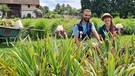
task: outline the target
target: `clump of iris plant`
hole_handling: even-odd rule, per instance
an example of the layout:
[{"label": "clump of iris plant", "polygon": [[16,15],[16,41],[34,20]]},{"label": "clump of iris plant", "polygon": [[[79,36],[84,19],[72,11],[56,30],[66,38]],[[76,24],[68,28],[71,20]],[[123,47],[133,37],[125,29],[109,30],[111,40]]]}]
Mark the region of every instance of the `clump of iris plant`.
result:
[{"label": "clump of iris plant", "polygon": [[125,31],[125,29],[121,23],[117,23],[119,24],[116,24],[114,29],[112,30],[114,31],[112,35],[113,40],[115,40],[122,34],[120,33]]},{"label": "clump of iris plant", "polygon": [[58,25],[54,33],[57,38],[61,38],[59,37],[64,38],[69,38],[67,36],[66,29],[65,31],[62,25]]},{"label": "clump of iris plant", "polygon": [[124,29],[122,24],[121,23],[118,23],[118,25],[117,23],[115,27],[120,31],[122,32],[126,29]]}]

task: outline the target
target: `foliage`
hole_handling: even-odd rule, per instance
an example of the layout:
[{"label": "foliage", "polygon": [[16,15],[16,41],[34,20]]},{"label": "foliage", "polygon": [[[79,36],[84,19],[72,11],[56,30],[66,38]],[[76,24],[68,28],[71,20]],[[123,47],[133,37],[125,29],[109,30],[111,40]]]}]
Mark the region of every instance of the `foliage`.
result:
[{"label": "foliage", "polygon": [[50,13],[49,7],[47,6],[40,6],[40,10],[42,10],[44,14]]},{"label": "foliage", "polygon": [[[41,16],[42,12],[42,11],[38,9],[36,9],[32,12],[35,13],[37,19],[39,16],[40,14]],[[31,18],[31,14],[29,12],[29,15],[26,16],[29,18]]]},{"label": "foliage", "polygon": [[[79,22],[80,19],[72,18],[68,19],[70,18],[64,18],[48,19],[40,18],[38,19],[21,19],[22,21],[22,25],[23,23],[24,27],[27,27],[32,25],[33,26],[37,29],[43,30],[47,30],[49,33],[49,34],[54,36],[54,32],[57,26],[59,25],[63,25],[63,27],[67,32],[68,37],[71,37],[73,32],[73,28],[75,23]],[[124,27],[126,30],[123,32],[121,33],[124,34],[130,35],[134,33],[135,33],[134,28],[135,30],[134,24],[135,26],[135,20],[133,19],[122,19],[118,17],[117,17],[113,19],[113,22],[116,24],[121,23]],[[94,24],[97,30],[98,30],[98,28],[104,24],[101,19],[97,18],[91,18],[91,20]],[[36,38],[37,35],[33,33],[32,32],[30,36]],[[40,37],[42,37],[41,35]]]},{"label": "foliage", "polygon": [[121,18],[128,18],[129,14],[134,17],[135,17],[135,12],[134,11],[135,7],[132,6],[135,6],[135,1],[133,0],[97,0],[99,1],[95,0],[81,0],[81,2],[82,10],[87,9],[91,9],[92,11],[93,12],[97,14],[97,17],[100,17],[102,13],[109,12],[107,13],[111,13],[115,18],[115,16],[119,16]]},{"label": "foliage", "polygon": [[52,23],[51,28],[50,26],[50,31],[52,31],[54,33],[58,25],[60,25],[60,20],[59,19],[55,19]]},{"label": "foliage", "polygon": [[[100,48],[96,50],[96,49],[92,47],[92,41],[88,39],[88,45],[84,47],[82,41],[78,47],[74,45],[74,40],[72,39],[65,39],[67,40],[60,39],[59,41],[54,38],[55,39],[50,38],[48,35],[46,39],[39,40],[41,39],[39,39],[35,42],[34,42],[29,39],[28,38],[28,42],[25,42],[21,41],[16,47],[15,45],[13,49],[5,51],[0,50],[0,64],[1,68],[0,71],[0,75],[4,75],[25,76],[50,76],[54,75],[63,76],[129,76],[127,75],[132,76],[135,74],[135,62],[134,64],[135,57],[134,59],[135,49],[134,51],[135,45],[134,46],[135,39],[133,34],[131,38],[132,39],[129,39],[123,43],[121,43],[121,37],[117,38],[115,44],[115,49],[112,45],[112,43],[110,39],[106,39],[103,43],[100,44]],[[124,48],[124,50],[121,49]]]},{"label": "foliage", "polygon": [[52,11],[49,10],[49,7],[45,6],[40,6],[40,11],[41,9],[44,14],[44,17],[47,18],[63,18],[63,16],[64,14],[69,15],[74,15],[76,13],[80,13],[80,9],[72,8],[69,4],[65,5],[65,4],[60,5],[58,2],[57,5],[56,5],[54,10]]},{"label": "foliage", "polygon": [[7,5],[3,4],[2,3],[0,10],[3,14],[2,16],[4,17],[6,14],[6,12],[10,11],[10,9]]}]

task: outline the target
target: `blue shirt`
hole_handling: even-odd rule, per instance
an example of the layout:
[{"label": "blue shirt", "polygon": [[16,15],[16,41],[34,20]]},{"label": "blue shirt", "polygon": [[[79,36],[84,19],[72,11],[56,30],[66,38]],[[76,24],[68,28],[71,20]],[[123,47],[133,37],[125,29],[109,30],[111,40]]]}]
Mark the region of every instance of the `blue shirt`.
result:
[{"label": "blue shirt", "polygon": [[[73,35],[78,36],[79,36],[79,30],[77,25],[75,25],[73,31]],[[83,31],[82,30],[83,34],[86,34],[87,30],[86,24],[82,23]],[[96,30],[93,22],[92,23],[91,30],[94,31],[92,30]]]}]

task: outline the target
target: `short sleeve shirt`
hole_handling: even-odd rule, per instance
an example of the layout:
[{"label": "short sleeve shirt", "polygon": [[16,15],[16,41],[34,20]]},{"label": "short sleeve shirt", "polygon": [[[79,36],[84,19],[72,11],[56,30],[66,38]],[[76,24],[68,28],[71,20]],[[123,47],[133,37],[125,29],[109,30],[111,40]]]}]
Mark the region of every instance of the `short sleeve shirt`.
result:
[{"label": "short sleeve shirt", "polygon": [[107,30],[105,25],[103,25],[99,28],[98,33],[99,34],[101,35],[104,40],[105,38],[105,36],[104,31],[108,31]]}]

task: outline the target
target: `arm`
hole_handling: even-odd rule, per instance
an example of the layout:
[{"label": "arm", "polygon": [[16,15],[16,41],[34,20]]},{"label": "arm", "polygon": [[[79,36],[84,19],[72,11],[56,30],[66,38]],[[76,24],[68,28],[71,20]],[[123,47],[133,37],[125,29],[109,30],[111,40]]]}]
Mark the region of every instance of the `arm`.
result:
[{"label": "arm", "polygon": [[103,41],[104,40],[102,36],[102,28],[101,26],[98,30],[98,33],[101,41]]},{"label": "arm", "polygon": [[99,33],[100,40],[103,41],[102,35],[100,34]]},{"label": "arm", "polygon": [[92,30],[92,32],[98,41],[100,41],[100,37],[96,30]]},{"label": "arm", "polygon": [[74,36],[74,38],[76,45],[79,45],[80,43],[78,39],[78,36]]},{"label": "arm", "polygon": [[80,43],[78,38],[79,34],[78,26],[76,25],[75,24],[73,31],[74,39],[76,44],[79,45],[79,43]]},{"label": "arm", "polygon": [[93,22],[92,25],[92,32],[98,41],[100,41],[100,39],[99,35],[96,30]]}]

